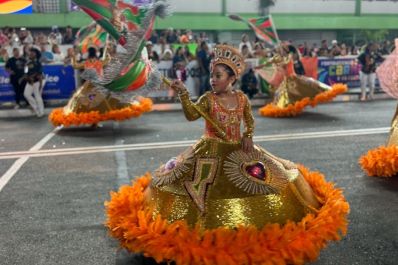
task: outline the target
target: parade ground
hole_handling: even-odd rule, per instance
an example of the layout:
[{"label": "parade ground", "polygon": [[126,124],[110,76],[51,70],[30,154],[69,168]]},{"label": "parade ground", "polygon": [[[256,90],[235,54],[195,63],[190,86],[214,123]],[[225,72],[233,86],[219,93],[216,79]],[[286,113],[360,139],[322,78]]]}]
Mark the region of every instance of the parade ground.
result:
[{"label": "parade ground", "polygon": [[[98,128],[83,127],[53,128],[45,117],[40,119],[32,115],[1,115],[0,149],[0,265],[31,264],[39,265],[66,264],[84,264],[107,265],[148,264],[142,257],[129,254],[119,248],[118,242],[110,237],[105,226],[104,202],[110,199],[110,191],[115,191],[121,186],[129,183],[136,177],[155,170],[158,166],[177,154],[200,138],[203,131],[203,120],[187,122],[181,110],[168,111],[154,111],[124,122],[105,122]],[[258,108],[254,108],[256,125],[254,142],[276,155],[304,165],[313,171],[321,171],[328,181],[334,182],[342,189],[350,205],[349,226],[347,235],[339,242],[330,244],[313,264],[322,265],[377,265],[398,264],[398,178],[385,179],[368,177],[361,170],[358,164],[358,158],[369,150],[385,143],[396,106],[396,100],[376,100],[362,103],[358,101],[330,103],[307,110],[300,117],[275,119],[258,116]]]}]

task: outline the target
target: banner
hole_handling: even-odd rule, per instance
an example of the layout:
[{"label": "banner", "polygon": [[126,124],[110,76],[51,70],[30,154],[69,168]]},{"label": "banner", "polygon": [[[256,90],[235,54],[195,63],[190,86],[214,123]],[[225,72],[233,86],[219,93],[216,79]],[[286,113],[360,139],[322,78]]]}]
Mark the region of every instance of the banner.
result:
[{"label": "banner", "polygon": [[355,56],[350,58],[319,58],[318,63],[318,80],[326,84],[331,85],[338,83],[342,83],[346,84],[350,88],[356,87],[360,87],[360,83],[359,74],[361,66],[357,61]]},{"label": "banner", "polygon": [[[71,66],[55,65],[44,65],[43,70],[46,80],[46,84],[43,91],[43,100],[62,100],[69,99],[74,91],[76,87],[75,80],[75,70]],[[5,69],[4,66],[0,66],[0,102],[12,102],[15,100],[15,96],[13,88],[10,83],[9,76]]]},{"label": "banner", "polygon": [[32,0],[1,0],[0,3],[0,14],[32,14]]}]

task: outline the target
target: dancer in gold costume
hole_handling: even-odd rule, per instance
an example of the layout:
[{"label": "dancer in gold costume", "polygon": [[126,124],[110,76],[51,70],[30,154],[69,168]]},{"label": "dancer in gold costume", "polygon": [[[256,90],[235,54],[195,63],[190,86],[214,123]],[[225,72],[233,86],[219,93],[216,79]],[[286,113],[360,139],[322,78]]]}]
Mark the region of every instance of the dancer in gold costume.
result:
[{"label": "dancer in gold costume", "polygon": [[[175,81],[170,85],[179,95],[186,118],[191,121],[203,117],[206,122],[204,134],[198,142],[159,168],[152,177],[148,174],[138,179],[130,186],[124,186],[116,193],[112,193],[111,199],[106,205],[108,218],[107,225],[112,235],[120,240],[121,246],[133,252],[141,252],[159,261],[174,261],[179,264],[301,264],[309,260],[315,260],[328,240],[338,240],[346,231],[349,207],[340,190],[324,180],[321,174],[312,172],[289,161],[277,157],[253,143],[254,121],[249,101],[243,93],[232,89],[233,84],[244,70],[245,64],[239,52],[228,45],[216,45],[215,50],[215,58],[211,65],[211,84],[214,91],[205,93],[195,104],[189,98],[188,92],[181,81]],[[241,122],[245,123],[245,131],[241,135],[240,128]]]},{"label": "dancer in gold costume", "polygon": [[[86,81],[76,92],[65,107],[54,109],[50,114],[49,119],[54,126],[64,125],[65,126],[89,124],[94,126],[101,121],[114,120],[120,121],[134,117],[138,117],[142,114],[151,110],[152,106],[152,99],[140,97],[138,100],[130,101],[123,101],[104,90],[97,90],[91,81]],[[77,63],[75,58],[72,56],[72,65],[75,69],[93,71],[98,76],[103,76],[103,68],[111,59],[110,55],[106,54],[105,60],[101,60],[96,57],[96,50],[93,46],[88,49],[88,59],[82,63]]]},{"label": "dancer in gold costume", "polygon": [[256,72],[265,80],[270,84],[274,92],[274,96],[273,101],[258,110],[262,116],[273,117],[279,117],[296,116],[302,112],[305,107],[309,105],[315,107],[317,104],[333,100],[336,96],[347,91],[347,86],[342,84],[335,84],[331,87],[312,78],[302,75],[302,73],[296,73],[295,68],[300,69],[294,66],[300,64],[299,52],[293,45],[282,44],[278,47],[276,55],[265,64],[256,67]]},{"label": "dancer in gold costume", "polygon": [[[168,12],[166,2],[158,1],[152,5],[139,7],[120,0],[108,1],[75,0],[74,2],[96,21],[98,25],[112,37],[115,45],[121,45],[122,49],[117,49],[114,55],[110,56],[106,66],[100,62],[88,60],[84,65],[85,71],[82,76],[86,81],[80,89],[75,93],[66,107],[54,110],[49,117],[50,121],[56,126],[61,125],[67,126],[71,125],[92,124],[108,120],[123,120],[139,116],[143,113],[151,110],[152,100],[140,96],[145,93],[159,88],[161,80],[159,71],[148,59],[145,44],[151,33],[156,16],[165,17]],[[102,33],[95,28],[94,34],[89,33],[88,37],[97,40]]]},{"label": "dancer in gold costume", "polygon": [[[377,148],[370,150],[358,160],[362,168],[369,176],[386,177],[390,177],[397,176],[398,172],[398,105],[391,123],[390,133],[385,146],[381,146]],[[398,51],[396,48],[376,70],[377,75],[379,79],[381,87],[387,94],[394,98],[398,98]],[[395,47],[398,47],[398,38],[395,41]]]}]

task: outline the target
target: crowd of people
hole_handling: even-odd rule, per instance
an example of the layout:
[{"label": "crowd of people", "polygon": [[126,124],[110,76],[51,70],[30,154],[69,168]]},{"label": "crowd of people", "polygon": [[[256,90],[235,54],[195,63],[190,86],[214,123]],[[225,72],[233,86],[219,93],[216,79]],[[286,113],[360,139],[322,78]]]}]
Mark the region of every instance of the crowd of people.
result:
[{"label": "crowd of people", "polygon": [[[81,53],[73,29],[69,26],[61,30],[55,26],[47,34],[40,32],[33,33],[25,28],[17,29],[8,27],[0,29],[0,63],[5,63],[8,71],[17,76],[10,81],[14,87],[16,95],[16,108],[20,107],[24,97],[26,81],[14,81],[21,79],[26,73],[25,66],[29,59],[32,49],[37,50],[40,64],[61,63],[66,65],[71,64],[72,60],[83,61],[88,56]],[[199,96],[210,89],[209,80],[209,64],[213,56],[211,49],[216,43],[211,42],[205,32],[194,33],[190,30],[175,30],[170,28],[166,30],[153,32],[146,44],[148,56],[153,62],[172,61],[172,66],[168,75],[172,78],[176,78],[186,81],[192,75],[199,80],[198,90],[195,94]],[[372,58],[372,67],[363,67],[360,78],[362,90],[361,100],[365,100],[364,92],[367,85],[370,89],[370,98],[373,97],[375,74],[375,64],[381,61],[380,57],[390,53],[394,48],[393,44],[388,40],[381,43],[373,43],[370,50],[369,45],[365,47],[351,46],[332,40],[329,44],[328,40],[322,40],[320,47],[315,43],[310,47],[306,42],[298,44],[292,41],[287,42],[296,46],[299,56],[319,57],[358,56],[358,60],[362,65],[367,63],[359,54],[376,54]],[[276,48],[271,48],[258,40],[250,41],[248,34],[243,34],[237,46],[244,59],[270,59],[276,54]],[[243,76],[239,83],[241,89],[251,98],[258,93],[260,80],[258,80],[254,72],[250,70]],[[115,51],[116,46],[108,45],[107,52],[111,55]],[[101,57],[104,47],[97,48],[97,56]],[[296,70],[297,74],[303,74],[298,67]],[[36,114],[41,117],[41,111],[37,109]],[[194,73],[191,72],[194,67]]]}]

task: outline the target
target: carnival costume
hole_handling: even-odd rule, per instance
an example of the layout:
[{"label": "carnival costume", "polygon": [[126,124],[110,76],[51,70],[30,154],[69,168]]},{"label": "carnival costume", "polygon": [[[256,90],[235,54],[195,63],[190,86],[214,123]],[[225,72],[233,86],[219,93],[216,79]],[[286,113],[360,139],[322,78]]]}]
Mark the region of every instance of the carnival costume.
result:
[{"label": "carnival costume", "polygon": [[[254,121],[249,100],[242,92],[234,92],[239,105],[234,109],[226,109],[213,92],[208,92],[198,99],[197,103],[193,103],[186,91],[179,95],[186,118],[191,121],[203,117],[206,121],[204,134],[198,142],[156,170],[152,178],[149,173],[133,182],[132,186],[122,186],[118,192],[112,192],[110,201],[106,203],[107,225],[111,234],[120,241],[121,246],[133,252],[141,252],[159,261],[174,261],[178,264],[301,264],[309,260],[315,260],[321,248],[325,247],[328,240],[337,240],[346,232],[349,207],[340,190],[325,181],[320,173],[310,172],[306,168],[275,156],[258,146],[254,146],[254,151],[246,153],[242,150],[240,126],[243,120],[246,129],[242,136],[252,138],[254,130]],[[237,77],[243,72],[245,65],[243,59],[233,47],[218,44],[215,49],[215,58],[212,65],[223,64],[229,66]]]},{"label": "carnival costume", "polygon": [[290,54],[286,56],[278,53],[273,57],[263,67],[255,70],[261,77],[269,83],[275,92],[274,97],[272,102],[259,109],[259,111],[262,116],[273,117],[281,117],[296,116],[301,113],[306,106],[310,106],[314,107],[318,104],[330,101],[338,95],[347,91],[347,86],[342,84],[335,84],[331,87],[312,78],[303,75],[299,75],[295,73],[293,65],[293,60]]},{"label": "carnival costume", "polygon": [[[369,151],[358,160],[362,168],[369,176],[388,177],[396,176],[398,172],[398,105],[392,120],[390,133],[385,146],[381,146],[375,149]],[[389,95],[394,98],[398,98],[398,52],[396,48],[377,69],[376,72],[380,82],[381,88]],[[398,38],[394,41],[397,48],[398,46]]]},{"label": "carnival costume", "polygon": [[[146,41],[150,35],[156,15],[165,16],[165,4],[161,1],[148,8],[139,8],[117,0],[110,1],[102,0],[95,1],[81,0],[74,0],[84,11],[95,19],[99,26],[124,48],[123,52],[118,50],[114,56],[108,57],[109,61],[105,64],[98,61],[93,65],[84,65],[83,79],[87,80],[76,92],[65,107],[56,109],[50,114],[49,119],[54,126],[62,125],[66,126],[87,124],[91,125],[105,120],[114,120],[118,121],[140,116],[142,113],[150,111],[152,107],[152,101],[148,98],[141,97],[144,93],[158,88],[161,81],[160,74],[152,63],[146,57],[144,48]],[[96,27],[95,32],[102,34]]]}]

